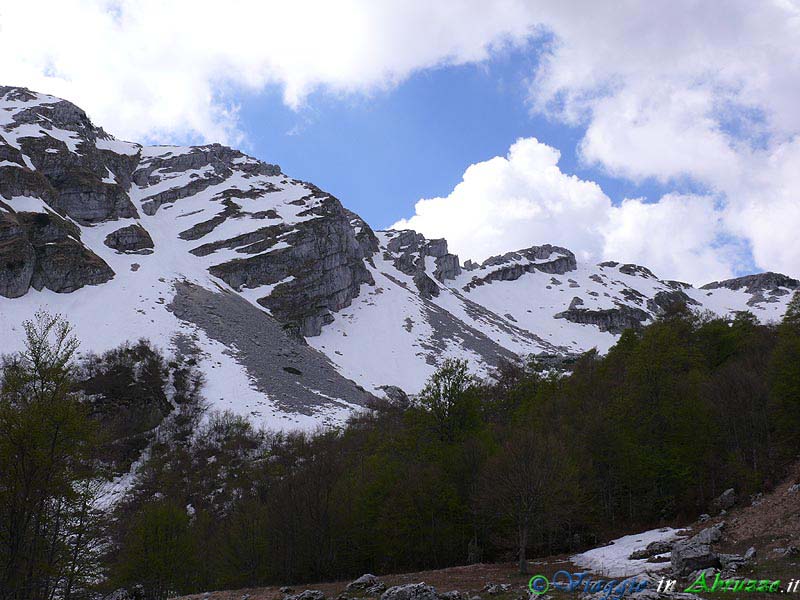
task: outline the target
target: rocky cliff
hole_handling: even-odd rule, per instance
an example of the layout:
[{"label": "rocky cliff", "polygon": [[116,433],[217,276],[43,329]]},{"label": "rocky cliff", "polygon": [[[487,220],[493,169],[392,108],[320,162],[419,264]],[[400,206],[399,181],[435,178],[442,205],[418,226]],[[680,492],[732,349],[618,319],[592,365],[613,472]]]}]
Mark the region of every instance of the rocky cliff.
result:
[{"label": "rocky cliff", "polygon": [[604,352],[624,329],[641,327],[677,303],[724,315],[747,309],[763,320],[779,319],[799,282],[779,274],[765,273],[699,287],[661,279],[643,266],[610,262],[583,265],[567,248],[543,244],[462,265],[443,239],[430,240],[413,231],[374,231],[336,198],[312,184],[287,176],[280,168],[219,144],[196,146],[147,146],[118,140],[93,123],[81,109],[67,101],[20,88],[0,86],[0,347],[10,351],[22,342],[21,322],[40,307],[67,315],[87,349],[98,351],[144,336],[161,346],[192,354],[208,378],[207,394],[214,405],[257,416],[277,427],[312,426],[321,422],[335,422],[388,390],[415,393],[444,357],[465,357],[477,373],[485,375],[500,362],[531,354],[568,355],[595,347]]}]

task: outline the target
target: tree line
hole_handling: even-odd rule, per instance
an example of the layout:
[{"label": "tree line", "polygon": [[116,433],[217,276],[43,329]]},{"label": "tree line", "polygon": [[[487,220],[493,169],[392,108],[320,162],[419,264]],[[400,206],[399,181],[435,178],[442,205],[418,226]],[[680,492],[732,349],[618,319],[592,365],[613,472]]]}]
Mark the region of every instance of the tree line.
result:
[{"label": "tree line", "polygon": [[[644,330],[626,330],[607,354],[585,353],[562,374],[536,362],[503,365],[490,382],[473,379],[462,361],[447,360],[410,405],[382,401],[339,428],[309,433],[280,433],[261,429],[240,415],[207,411],[202,402],[202,375],[186,364],[172,365],[144,342],[114,356],[95,357],[93,369],[71,367],[71,346],[30,323],[28,352],[4,363],[0,418],[0,556],[4,598],[74,597],[136,586],[143,598],[161,599],[178,593],[347,578],[366,572],[386,573],[512,559],[525,571],[528,556],[583,549],[623,532],[697,518],[723,490],[733,486],[742,497],[774,485],[800,454],[800,296],[795,297],[781,324],[761,324],[748,312],[726,320],[675,307]],[[149,357],[152,395],[169,388],[157,427],[131,408],[140,422],[122,448],[142,448],[128,492],[107,511],[98,510],[92,495],[109,470],[109,448],[117,448],[113,465],[129,464],[118,455],[120,444],[98,436],[97,388],[86,385],[87,375],[134,363],[141,378],[143,356]],[[41,337],[47,338],[44,362],[38,357]],[[160,405],[138,397],[127,404]]]}]

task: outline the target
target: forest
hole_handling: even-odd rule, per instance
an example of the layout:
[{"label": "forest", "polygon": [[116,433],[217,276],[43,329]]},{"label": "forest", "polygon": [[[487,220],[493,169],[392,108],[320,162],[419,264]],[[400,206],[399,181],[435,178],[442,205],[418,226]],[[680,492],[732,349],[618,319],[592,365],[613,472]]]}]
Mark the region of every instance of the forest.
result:
[{"label": "forest", "polygon": [[[532,357],[524,363],[503,365],[489,382],[472,378],[464,362],[448,359],[410,402],[379,401],[341,427],[309,433],[280,433],[263,429],[242,416],[209,410],[203,398],[203,377],[191,359],[166,356],[143,340],[100,355],[77,355],[78,343],[63,318],[42,313],[26,324],[27,350],[3,357],[0,401],[0,598],[16,600],[95,597],[120,588],[135,589],[147,600],[206,590],[342,579],[368,572],[380,574],[479,562],[516,561],[524,572],[529,557],[584,549],[624,532],[696,519],[723,490],[732,487],[743,497],[774,486],[800,454],[800,293],[780,323],[760,324],[750,312],[724,320],[676,306],[642,330],[626,330],[606,355],[591,351],[558,370]],[[125,474],[113,497],[108,490]]]}]

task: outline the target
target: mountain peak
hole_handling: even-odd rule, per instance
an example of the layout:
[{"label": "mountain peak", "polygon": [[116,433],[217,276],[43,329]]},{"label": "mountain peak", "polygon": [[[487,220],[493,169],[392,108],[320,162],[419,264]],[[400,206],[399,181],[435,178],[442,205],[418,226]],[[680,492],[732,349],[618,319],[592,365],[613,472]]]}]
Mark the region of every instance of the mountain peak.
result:
[{"label": "mountain peak", "polygon": [[750,309],[763,320],[780,318],[796,281],[773,273],[710,284],[702,289],[658,279],[647,267],[625,263],[581,264],[571,250],[550,244],[537,245],[462,265],[444,239],[430,239],[412,230],[373,231],[364,220],[323,189],[284,173],[276,166],[217,143],[198,146],[150,146],[118,140],[91,123],[85,112],[71,103],[22,88],[0,87],[0,332],[6,349],[22,345],[21,322],[41,307],[68,315],[85,347],[98,352],[144,336],[159,346],[192,355],[208,376],[207,394],[212,404],[255,416],[281,428],[336,422],[394,386],[415,394],[444,358],[465,358],[477,375],[488,376],[499,364],[532,354],[570,354],[594,348],[605,351],[624,328],[643,326],[676,301],[723,315]]}]

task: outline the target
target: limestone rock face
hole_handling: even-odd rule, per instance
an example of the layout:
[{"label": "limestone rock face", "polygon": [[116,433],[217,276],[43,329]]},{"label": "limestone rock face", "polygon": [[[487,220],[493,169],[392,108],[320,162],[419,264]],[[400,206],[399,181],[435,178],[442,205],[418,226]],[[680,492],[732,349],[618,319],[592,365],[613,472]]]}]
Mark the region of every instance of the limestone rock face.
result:
[{"label": "limestone rock face", "polygon": [[[392,260],[395,267],[401,272],[412,277],[415,285],[421,297],[428,299],[439,295],[439,287],[434,279],[441,283],[454,279],[462,273],[458,256],[449,253],[446,240],[442,239],[427,240],[423,235],[411,230],[401,230],[386,232],[388,239],[386,246],[384,259]],[[433,267],[429,268],[427,258],[433,259]]]},{"label": "limestone rock face", "polygon": [[74,227],[53,213],[8,213],[0,213],[0,267],[0,295],[13,298],[24,295],[30,287],[40,290],[45,288],[62,293],[71,292],[84,286],[101,284],[111,279],[115,274],[105,262],[79,242],[79,234]]},{"label": "limestone rock face", "polygon": [[[238,290],[248,288],[276,285],[271,294],[258,300],[259,304],[267,308],[289,328],[304,336],[319,335],[323,325],[332,321],[332,313],[350,305],[352,299],[358,295],[361,285],[374,283],[371,275],[364,263],[364,259],[369,258],[370,238],[375,236],[363,223],[360,241],[351,225],[351,218],[336,199],[315,188],[304,200],[314,204],[310,214],[318,216],[293,226],[285,225],[270,226],[231,241],[234,245],[245,245],[240,252],[247,254],[265,250],[271,250],[246,258],[238,258],[210,267],[210,272]],[[193,252],[202,254],[208,250],[201,246]]]},{"label": "limestone rock face", "polygon": [[[297,415],[332,423],[387,394],[399,398],[417,393],[446,356],[466,359],[477,376],[486,377],[503,363],[526,357],[563,366],[591,347],[604,353],[626,328],[641,328],[679,304],[729,317],[747,309],[762,321],[779,321],[800,281],[771,272],[696,287],[659,278],[646,267],[629,263],[580,261],[565,247],[541,244],[462,265],[443,238],[430,239],[412,230],[373,231],[363,219],[316,185],[285,175],[279,167],[220,144],[193,146],[149,146],[118,140],[91,122],[85,112],[70,102],[21,88],[0,87],[0,340],[19,346],[18,327],[3,315],[32,315],[45,299],[29,289],[67,293],[96,284],[103,292],[82,291],[80,301],[46,298],[52,309],[65,311],[82,337],[116,346],[139,334],[166,348],[177,348],[179,335],[191,337],[217,402],[227,402],[232,389],[239,410],[290,421]],[[96,335],[99,314],[105,326],[101,337]]]},{"label": "limestone rock face", "polygon": [[627,329],[639,329],[651,318],[648,313],[638,308],[621,305],[615,308],[598,310],[578,308],[571,308],[556,314],[554,318],[565,319],[574,323],[596,325],[600,330],[618,334]]},{"label": "limestone rock face", "polygon": [[20,297],[28,291],[36,263],[36,255],[32,245],[27,238],[26,231],[16,218],[9,213],[0,213],[0,267],[0,295],[10,298]]},{"label": "limestone rock face", "polygon": [[519,279],[524,273],[541,272],[552,274],[563,274],[576,269],[576,259],[572,252],[564,248],[547,244],[491,257],[483,262],[479,268],[489,271],[481,276],[474,276],[466,288],[466,290],[494,281],[513,281]]}]

